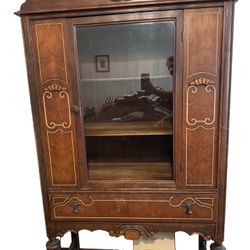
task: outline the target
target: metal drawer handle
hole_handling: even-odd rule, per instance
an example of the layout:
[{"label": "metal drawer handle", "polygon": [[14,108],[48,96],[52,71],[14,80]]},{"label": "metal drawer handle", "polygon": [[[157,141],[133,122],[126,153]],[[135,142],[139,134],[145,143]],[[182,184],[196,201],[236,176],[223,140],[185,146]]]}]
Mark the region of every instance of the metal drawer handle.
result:
[{"label": "metal drawer handle", "polygon": [[192,215],[193,213],[193,208],[194,202],[190,201],[185,201],[187,202],[184,202],[182,206],[186,208],[186,211],[188,215]]},{"label": "metal drawer handle", "polygon": [[71,206],[73,210],[74,215],[75,214],[78,214],[80,211],[81,203],[78,201],[71,201],[69,204],[69,206]]}]

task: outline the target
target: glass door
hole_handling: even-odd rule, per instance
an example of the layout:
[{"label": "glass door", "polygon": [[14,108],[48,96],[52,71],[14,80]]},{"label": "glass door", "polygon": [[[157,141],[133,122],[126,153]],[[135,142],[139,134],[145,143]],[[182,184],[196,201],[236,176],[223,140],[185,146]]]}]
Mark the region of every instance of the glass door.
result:
[{"label": "glass door", "polygon": [[174,131],[175,81],[175,54],[176,20],[173,18],[162,21],[151,21],[132,23],[111,23],[99,25],[76,25],[76,34],[80,81],[80,87],[81,105],[85,132],[86,156],[88,168],[88,179],[93,180],[143,180],[147,181],[162,180],[174,180],[174,147],[175,135]]}]

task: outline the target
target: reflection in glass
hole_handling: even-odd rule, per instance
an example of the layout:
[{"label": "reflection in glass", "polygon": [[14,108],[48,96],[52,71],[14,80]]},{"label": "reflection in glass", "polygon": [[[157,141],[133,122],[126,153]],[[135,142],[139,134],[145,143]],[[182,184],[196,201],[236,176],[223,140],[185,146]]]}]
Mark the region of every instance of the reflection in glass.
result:
[{"label": "reflection in glass", "polygon": [[88,167],[90,179],[112,179],[117,180],[121,179],[136,180],[167,180],[173,178],[173,107],[174,43],[175,21],[167,21],[158,23],[126,24],[77,28],[77,37],[79,64],[81,81],[81,95],[85,129]]}]

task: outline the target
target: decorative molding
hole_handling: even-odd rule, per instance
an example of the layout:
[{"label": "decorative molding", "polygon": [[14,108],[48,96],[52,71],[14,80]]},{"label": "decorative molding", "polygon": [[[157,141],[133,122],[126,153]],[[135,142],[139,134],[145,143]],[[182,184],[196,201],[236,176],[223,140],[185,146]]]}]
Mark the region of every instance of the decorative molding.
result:
[{"label": "decorative molding", "polygon": [[210,85],[215,83],[214,81],[208,78],[204,77],[199,77],[201,78],[198,78],[189,83],[190,86],[194,86],[193,85],[197,86],[204,85],[206,86],[210,84]]},{"label": "decorative molding", "polygon": [[[198,78],[189,83],[189,87],[187,88],[186,97],[186,121],[188,125],[194,126],[194,125],[203,123],[208,126],[213,124],[215,122],[216,116],[216,97],[217,99],[216,89],[214,85],[214,81],[210,79],[203,77],[199,77],[201,78]],[[189,117],[190,105],[189,103],[190,93],[195,94],[198,92],[198,88],[201,86],[205,86],[205,89],[206,93],[213,93],[213,113],[211,117],[206,117],[203,119],[193,117]]]},{"label": "decorative molding", "polygon": [[[66,88],[60,85],[55,83],[56,84],[53,84],[44,88],[44,91],[42,99],[43,99],[43,106],[44,110],[45,122],[46,126],[50,129],[55,129],[53,128],[60,127],[66,129],[70,128],[72,123],[70,109],[70,98]],[[49,121],[48,116],[47,106],[46,103],[53,98],[54,95],[53,94],[54,92],[58,92],[58,95],[60,99],[65,99],[67,103],[67,107],[68,119],[67,121],[61,121],[61,123],[57,123],[54,121]]]},{"label": "decorative molding", "polygon": [[44,87],[44,91],[52,92],[55,91],[59,92],[63,91],[67,91],[68,90],[64,87],[58,84],[53,84],[49,86],[45,88]]},{"label": "decorative molding", "polygon": [[68,232],[72,232],[76,233],[82,230],[87,230],[93,232],[97,230],[103,230],[109,233],[113,237],[117,237],[125,235],[121,233],[126,233],[129,229],[134,230],[130,235],[134,234],[138,235],[138,230],[142,237],[152,239],[157,239],[157,233],[161,232],[166,231],[170,233],[174,233],[177,231],[182,231],[186,233],[191,236],[192,235],[197,234],[201,235],[204,239],[209,240],[214,239],[214,233],[215,229],[213,228],[216,226],[209,224],[203,225],[195,231],[193,225],[187,226],[190,224],[176,223],[172,223],[156,224],[158,223],[150,224],[123,224],[118,222],[114,223],[104,223],[106,224],[100,223],[75,223],[68,227],[68,224],[61,224],[59,221],[58,225],[58,229],[55,230],[55,233],[53,230],[53,237],[62,237]]},{"label": "decorative molding", "polygon": [[110,236],[114,236],[116,237],[123,236],[123,234],[125,238],[131,240],[137,240],[141,237],[145,239],[155,239],[156,232],[149,232],[147,229],[140,225],[133,225],[127,224],[129,225],[123,225],[116,229],[118,230],[114,231],[111,231],[109,232]]}]

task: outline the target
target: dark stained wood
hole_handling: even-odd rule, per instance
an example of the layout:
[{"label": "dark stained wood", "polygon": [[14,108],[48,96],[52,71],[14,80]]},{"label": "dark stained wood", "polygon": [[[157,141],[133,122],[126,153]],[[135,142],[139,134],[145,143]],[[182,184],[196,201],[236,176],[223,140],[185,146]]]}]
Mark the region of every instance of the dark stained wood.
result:
[{"label": "dark stained wood", "polygon": [[30,21],[29,17],[23,17],[21,20],[23,33],[24,45],[26,60],[26,64],[28,76],[29,89],[30,93],[30,97],[32,113],[34,129],[36,140],[37,153],[39,164],[40,182],[45,184],[41,186],[43,205],[45,218],[47,233],[48,238],[56,237],[52,232],[54,231],[49,229],[53,228],[50,219],[48,189],[46,171],[45,167],[44,151],[42,139],[41,114],[37,100],[39,99],[38,90],[38,86],[36,83],[36,76],[38,73],[34,64],[34,58],[36,53],[32,39],[33,33],[31,28]]},{"label": "dark stained wood", "polygon": [[[69,231],[76,235],[81,229],[94,230],[105,230],[115,237],[122,235],[129,239],[136,239],[140,236],[153,239],[157,232],[166,231],[171,232],[184,231],[190,234],[199,233],[206,240],[213,239],[216,243],[211,249],[223,249],[225,205],[226,175],[231,59],[233,11],[235,1],[189,0],[136,0],[126,1],[96,0],[76,1],[62,0],[27,0],[17,14],[21,15],[27,64],[32,109],[37,147],[47,233],[49,240],[47,250],[60,250],[60,242],[53,240]],[[173,131],[174,140],[173,165],[173,181],[159,178],[147,180],[128,178],[117,180],[102,179],[101,174],[103,166],[110,172],[116,168],[107,169],[107,165],[98,166],[96,177],[89,175],[85,147],[85,131],[82,110],[76,111],[81,102],[79,94],[79,74],[75,34],[75,26],[84,25],[90,26],[123,23],[150,22],[169,20],[176,20],[175,61],[174,118]],[[137,133],[155,136],[155,130],[145,129]],[[154,163],[145,161],[149,169]],[[91,138],[101,133],[99,128]],[[151,175],[150,171],[144,169],[146,176]],[[133,136],[134,132],[129,131],[129,136]],[[125,173],[129,176],[129,168]],[[121,131],[115,135],[121,136]]]},{"label": "dark stained wood", "polygon": [[49,23],[39,23],[35,24],[35,28],[36,34],[38,54],[41,82],[42,84],[47,81],[53,79],[57,79],[62,81],[67,82],[67,74],[65,62],[66,58],[65,57],[64,38],[63,29],[63,23],[47,22]]},{"label": "dark stained wood", "polygon": [[228,144],[229,122],[230,95],[231,83],[231,69],[232,51],[233,41],[232,42],[233,31],[234,3],[230,2],[225,4],[224,12],[223,39],[222,64],[222,78],[220,106],[220,123],[218,145],[218,166],[220,166],[217,178],[219,183],[218,188],[219,194],[221,198],[219,201],[218,213],[220,219],[217,224],[217,235],[215,240],[222,243],[224,240],[225,211],[226,189],[227,162]]},{"label": "dark stained wood", "polygon": [[216,143],[218,134],[217,132],[218,120],[220,85],[221,40],[222,24],[222,8],[204,8],[206,9],[184,10],[184,84],[183,129],[183,166],[185,169],[186,180],[185,185],[191,188],[196,188],[200,186],[206,186],[212,188],[216,187],[216,178],[217,164],[216,160],[217,154],[217,147]]},{"label": "dark stained wood", "polygon": [[72,100],[72,93],[71,84],[68,80],[68,73],[67,69],[64,31],[64,22],[61,20],[54,21],[50,20],[46,22],[36,22],[34,25],[34,39],[37,50],[37,71],[40,73],[37,75],[38,83],[38,89],[40,94],[39,105],[42,115],[41,115],[43,131],[43,141],[46,154],[46,165],[47,177],[51,186],[77,186],[77,176],[75,146],[75,139],[73,130],[74,126],[74,116],[71,112]]},{"label": "dark stained wood", "polygon": [[[153,194],[149,195],[141,194],[139,198],[136,194],[95,194],[88,193],[80,195],[74,194],[54,195],[50,197],[53,202],[51,210],[51,215],[54,220],[69,220],[67,221],[75,220],[92,221],[90,220],[106,221],[110,220],[123,221],[149,221],[160,221],[164,222],[169,221],[194,221],[200,221],[210,223],[215,222],[217,218],[216,209],[217,211],[217,200],[216,195],[196,194],[192,195],[180,194],[170,195],[172,194]],[[188,214],[185,205],[187,201],[192,202],[193,203],[192,214]],[[72,205],[75,203],[80,205],[76,211]]]},{"label": "dark stained wood", "polygon": [[199,2],[206,3],[210,3],[222,1],[226,2],[231,0],[137,0],[123,1],[101,0],[87,0],[83,1],[79,0],[72,1],[62,0],[52,0],[54,1],[48,0],[44,1],[34,0],[28,0],[21,6],[21,10],[17,14],[43,13],[52,12],[80,10],[93,9],[101,8],[124,7],[143,5],[143,6],[147,5],[172,4],[181,4],[186,3],[184,4]]},{"label": "dark stained wood", "polygon": [[[186,145],[187,149],[186,154],[187,154],[186,165],[186,184],[189,185],[201,185],[201,186],[205,185],[209,186],[213,184],[214,172],[213,166],[214,162],[213,156],[215,152],[214,151],[214,129],[205,130],[199,126],[194,133],[192,129],[187,129],[186,132],[187,143]],[[199,141],[197,147],[197,137]]]}]

